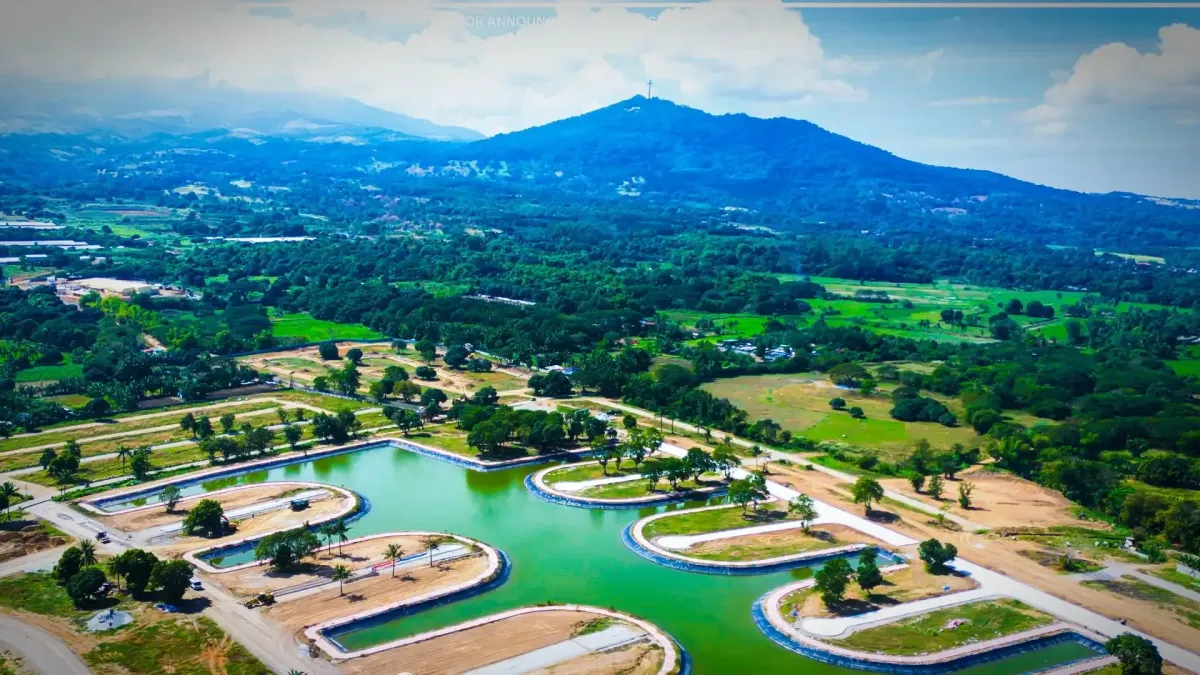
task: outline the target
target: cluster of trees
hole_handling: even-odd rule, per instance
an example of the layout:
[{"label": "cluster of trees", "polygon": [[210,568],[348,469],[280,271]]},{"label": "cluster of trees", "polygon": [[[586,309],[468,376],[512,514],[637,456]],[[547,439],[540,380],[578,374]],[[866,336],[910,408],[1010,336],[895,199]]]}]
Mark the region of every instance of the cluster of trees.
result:
[{"label": "cluster of trees", "polygon": [[[231,526],[226,517],[220,502],[210,499],[202,499],[193,507],[189,510],[182,524],[182,532],[186,535],[196,535],[211,538],[215,538],[225,535]],[[169,501],[169,507],[173,508]]]},{"label": "cluster of trees", "polygon": [[520,410],[494,404],[488,405],[466,403],[454,406],[450,415],[460,429],[467,432],[467,444],[485,456],[499,456],[509,452],[523,452],[522,448],[531,448],[540,453],[552,452],[571,445],[583,434],[590,440],[604,434],[606,426],[584,411],[579,411],[568,418],[561,413],[538,410]]},{"label": "cluster of trees", "polygon": [[164,602],[175,603],[180,601],[190,582],[192,574],[191,566],[184,560],[160,560],[152,553],[139,549],[130,549],[110,558],[102,564],[98,559],[94,542],[85,540],[63,552],[51,574],[64,589],[77,608],[87,608],[92,606],[109,592],[110,586],[104,571],[114,576],[119,591],[123,581],[126,590],[135,597],[142,597],[151,592]]},{"label": "cluster of trees", "polygon": [[256,560],[268,562],[272,568],[279,572],[293,572],[301,567],[305,559],[320,549],[321,541],[306,522],[303,526],[295,529],[273,533],[261,539],[256,545],[254,553]]}]

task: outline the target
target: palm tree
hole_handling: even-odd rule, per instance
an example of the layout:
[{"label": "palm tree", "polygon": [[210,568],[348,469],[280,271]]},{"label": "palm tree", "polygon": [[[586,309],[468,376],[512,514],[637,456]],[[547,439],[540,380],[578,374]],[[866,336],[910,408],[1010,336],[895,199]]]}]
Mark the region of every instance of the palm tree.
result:
[{"label": "palm tree", "polygon": [[384,552],[385,558],[391,561],[392,565],[392,578],[395,578],[395,570],[397,562],[403,555],[403,550],[399,545],[392,543],[386,547]]},{"label": "palm tree", "polygon": [[80,560],[83,567],[89,567],[95,565],[97,561],[96,556],[96,547],[95,542],[89,539],[84,539],[79,542],[78,547],[82,556]]},{"label": "palm tree", "polygon": [[342,544],[348,541],[348,532],[349,530],[343,518],[339,518],[329,525],[331,536],[336,536],[339,540],[339,555],[342,555]]},{"label": "palm tree", "polygon": [[339,582],[339,595],[344,595],[344,581],[349,579],[351,575],[351,571],[348,566],[339,564],[334,566],[332,574],[332,580]]},{"label": "palm tree", "polygon": [[327,523],[319,528],[320,535],[326,538],[328,546],[327,552],[331,552],[333,538],[337,536],[337,533],[334,526],[334,523]]},{"label": "palm tree", "polygon": [[[13,482],[7,481],[0,485],[0,495],[5,503],[11,505],[20,497],[20,492]],[[5,520],[10,520],[12,511],[6,507],[5,510]]]},{"label": "palm tree", "polygon": [[120,459],[122,471],[124,470],[125,462],[127,458],[131,458],[133,454],[133,450],[123,445],[118,445],[116,452],[116,456]]},{"label": "palm tree", "polygon": [[425,535],[420,540],[421,545],[427,547],[429,554],[429,564],[431,568],[433,565],[433,557],[434,551],[442,541],[441,537],[434,535]]}]

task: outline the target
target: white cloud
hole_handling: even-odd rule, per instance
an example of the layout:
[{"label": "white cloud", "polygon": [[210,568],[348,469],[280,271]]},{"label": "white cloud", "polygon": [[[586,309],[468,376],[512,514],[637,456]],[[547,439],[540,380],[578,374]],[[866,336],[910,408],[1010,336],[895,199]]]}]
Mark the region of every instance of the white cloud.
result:
[{"label": "white cloud", "polygon": [[[595,108],[643,91],[646,77],[656,80],[656,91],[677,92],[676,101],[719,111],[739,110],[762,115],[797,114],[800,106],[817,101],[865,101],[867,92],[841,78],[870,71],[871,65],[828,56],[799,14],[776,1],[746,3],[735,0],[717,0],[686,9],[666,9],[654,18],[615,7],[598,9],[574,3],[556,4],[556,16],[496,34],[479,34],[472,16],[390,0],[309,0],[253,5],[230,0],[198,0],[187,4],[154,0],[0,0],[0,72],[72,80],[106,77],[208,77],[213,81],[257,91],[301,91],[352,97],[382,108],[492,133],[542,123]],[[354,31],[363,25],[395,27],[402,38],[388,40]],[[254,10],[288,7],[291,19]]]},{"label": "white cloud", "polygon": [[1194,110],[1200,103],[1200,30],[1178,23],[1160,28],[1157,51],[1140,52],[1122,42],[1109,43],[1081,56],[1067,77],[1055,77],[1056,83],[1046,90],[1042,103],[1025,111],[1019,118],[1032,126],[1036,133],[1045,134],[1062,133],[1068,129],[1073,119],[1093,108],[1101,106],[1135,106],[1185,110]]},{"label": "white cloud", "polygon": [[1008,104],[1022,102],[1026,99],[990,96],[976,96],[972,97],[968,97],[949,99],[943,99],[926,102],[926,105],[932,107],[984,106]]},{"label": "white cloud", "polygon": [[943,49],[939,48],[925,53],[921,55],[907,58],[904,62],[904,66],[915,71],[919,80],[924,83],[928,83],[932,80],[937,64],[941,61],[945,54]]}]

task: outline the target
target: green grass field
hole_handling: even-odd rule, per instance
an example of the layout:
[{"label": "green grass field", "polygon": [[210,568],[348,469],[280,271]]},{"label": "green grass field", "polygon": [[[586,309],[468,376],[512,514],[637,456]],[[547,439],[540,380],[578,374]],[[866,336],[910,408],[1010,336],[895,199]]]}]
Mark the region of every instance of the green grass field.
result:
[{"label": "green grass field", "polygon": [[649,539],[670,535],[688,535],[749,527],[789,519],[786,513],[778,504],[765,504],[756,511],[750,510],[744,515],[741,508],[736,506],[675,515],[658,519],[646,525],[642,533]]},{"label": "green grass field", "polygon": [[346,340],[377,339],[382,337],[380,333],[358,324],[345,324],[313,318],[308,313],[277,314],[271,313],[272,333],[279,338],[290,338],[305,342],[313,342],[336,339]]},{"label": "green grass field", "polygon": [[14,378],[15,382],[23,383],[45,381],[54,381],[82,377],[83,369],[80,364],[68,364],[36,366],[17,372]]},{"label": "green grass field", "polygon": [[[1037,611],[1013,599],[1001,599],[967,604],[935,611],[920,616],[857,631],[842,639],[830,641],[839,646],[864,651],[894,655],[910,655],[935,653],[973,642],[978,642],[1022,632],[1053,623],[1053,617]],[[967,619],[965,623],[952,630],[945,630],[946,623],[954,619]]]},{"label": "green grass field", "polygon": [[[892,403],[886,391],[879,391],[869,396],[835,386],[820,374],[809,374],[747,376],[723,379],[705,384],[703,388],[718,397],[727,398],[750,415],[751,419],[772,419],[791,431],[816,440],[837,441],[880,450],[905,450],[924,437],[933,447],[948,447],[956,442],[970,443],[978,440],[978,436],[968,426],[948,427],[934,423],[901,422],[890,417]],[[833,411],[828,402],[835,397],[844,399],[848,407],[862,407],[866,419],[854,419],[846,411]],[[942,400],[955,413],[961,415],[961,406],[953,399]]]}]

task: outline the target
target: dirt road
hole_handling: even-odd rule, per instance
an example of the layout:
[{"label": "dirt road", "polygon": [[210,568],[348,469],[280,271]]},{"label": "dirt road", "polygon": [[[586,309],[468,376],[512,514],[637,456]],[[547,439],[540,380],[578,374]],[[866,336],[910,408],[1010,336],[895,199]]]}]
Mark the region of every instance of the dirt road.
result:
[{"label": "dirt road", "polygon": [[63,642],[44,630],[24,623],[8,615],[0,614],[0,648],[14,652],[22,658],[24,668],[40,675],[91,675],[91,672],[80,658]]}]

